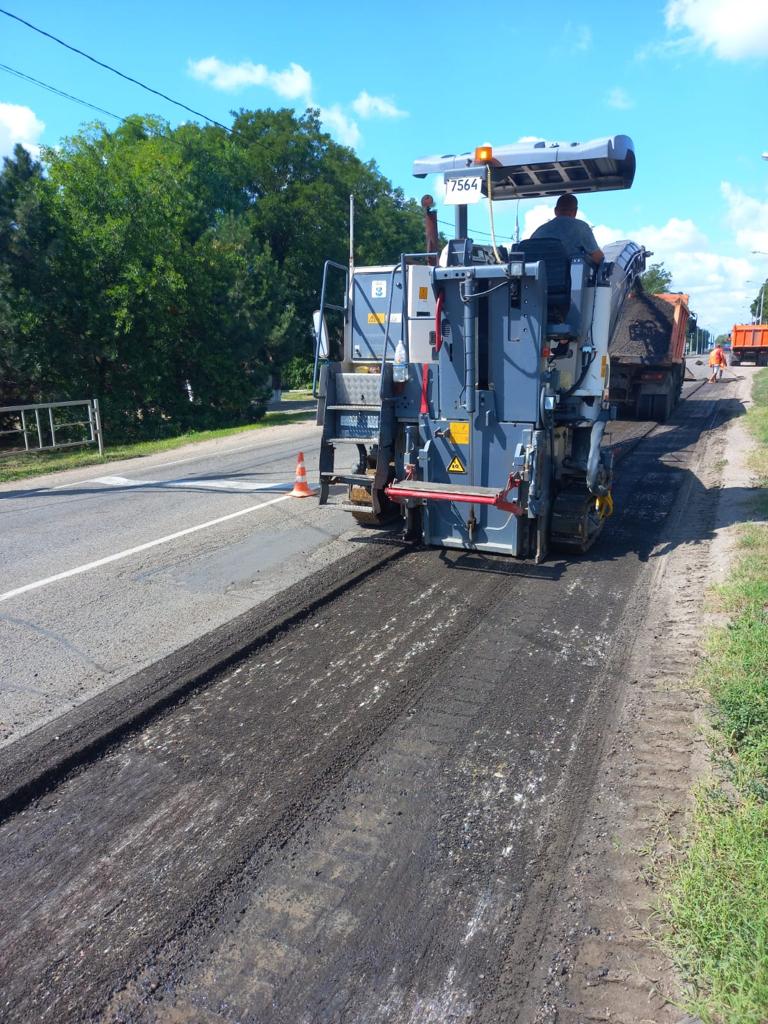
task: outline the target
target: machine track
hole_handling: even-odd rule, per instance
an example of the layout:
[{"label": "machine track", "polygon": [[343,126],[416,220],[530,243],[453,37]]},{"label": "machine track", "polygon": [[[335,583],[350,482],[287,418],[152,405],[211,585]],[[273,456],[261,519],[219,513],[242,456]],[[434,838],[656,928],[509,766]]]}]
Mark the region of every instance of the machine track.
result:
[{"label": "machine track", "polygon": [[0,1010],[3,1021],[298,1022],[517,1021],[546,924],[549,901],[590,790],[601,742],[620,689],[621,667],[648,597],[648,559],[681,490],[690,482],[687,463],[716,415],[716,402],[698,396],[682,405],[671,423],[639,438],[643,424],[628,425],[622,436],[636,447],[620,466],[612,524],[586,558],[535,565],[493,557],[421,549],[371,571],[187,693],[48,782],[48,790],[0,823],[0,889],[4,908],[0,952],[4,982]]}]

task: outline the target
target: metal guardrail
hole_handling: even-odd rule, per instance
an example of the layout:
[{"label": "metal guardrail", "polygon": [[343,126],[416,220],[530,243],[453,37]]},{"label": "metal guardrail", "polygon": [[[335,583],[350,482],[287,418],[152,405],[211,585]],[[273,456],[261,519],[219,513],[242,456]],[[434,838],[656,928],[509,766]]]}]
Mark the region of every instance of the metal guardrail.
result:
[{"label": "metal guardrail", "polygon": [[[6,449],[0,447],[0,456],[27,452],[31,453],[94,444],[98,446],[99,454],[103,455],[103,434],[98,399],[83,400],[0,407],[0,416],[12,416],[18,419],[20,426],[0,431],[0,438],[21,433],[23,440],[23,446]],[[69,419],[56,421],[55,411],[63,409],[70,409],[83,406],[87,419]],[[65,432],[74,427],[87,429],[87,436],[74,440],[61,440]],[[34,426],[28,425],[33,415]],[[40,417],[46,410],[47,416]]]}]

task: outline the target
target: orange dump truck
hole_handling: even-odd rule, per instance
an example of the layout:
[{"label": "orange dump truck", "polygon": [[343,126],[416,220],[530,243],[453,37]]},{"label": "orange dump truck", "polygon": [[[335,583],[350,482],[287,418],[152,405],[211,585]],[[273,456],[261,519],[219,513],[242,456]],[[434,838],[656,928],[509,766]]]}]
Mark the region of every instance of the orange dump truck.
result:
[{"label": "orange dump truck", "polygon": [[733,327],[731,334],[731,365],[737,366],[744,361],[753,361],[759,366],[768,366],[768,324],[738,324]]},{"label": "orange dump truck", "polygon": [[610,401],[619,407],[622,415],[665,422],[679,400],[685,371],[684,357],[687,325],[689,317],[688,296],[682,293],[650,294],[638,291],[628,296],[615,326],[609,346],[610,366]]}]

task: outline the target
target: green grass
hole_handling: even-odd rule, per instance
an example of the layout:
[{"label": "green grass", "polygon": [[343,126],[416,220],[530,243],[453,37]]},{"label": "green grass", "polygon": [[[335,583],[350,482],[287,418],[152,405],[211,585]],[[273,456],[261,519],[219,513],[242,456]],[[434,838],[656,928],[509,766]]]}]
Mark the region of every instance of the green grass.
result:
[{"label": "green grass", "polygon": [[103,458],[91,448],[0,457],[0,482],[9,482],[68,469],[92,465],[103,465],[117,460],[130,459],[172,450],[183,446],[254,430],[259,430],[273,426],[300,422],[315,417],[312,410],[295,412],[270,412],[260,421],[242,426],[189,433],[175,437],[107,447]]},{"label": "green grass", "polygon": [[[742,526],[736,562],[725,583],[715,589],[715,598],[720,609],[729,615],[728,625],[714,632],[699,679],[712,696],[714,712],[713,746],[718,778],[697,791],[691,831],[674,860],[662,891],[662,914],[669,926],[669,949],[691,984],[688,1008],[708,1024],[764,1024],[768,1019],[768,526],[752,523]],[[765,505],[768,482],[768,370],[757,375],[753,392],[755,406],[747,413],[747,423],[758,445],[751,463],[757,474],[756,502]]]},{"label": "green grass", "polygon": [[310,400],[313,398],[311,386],[308,388],[286,390],[282,392],[282,401],[288,402],[295,401],[303,401]]}]

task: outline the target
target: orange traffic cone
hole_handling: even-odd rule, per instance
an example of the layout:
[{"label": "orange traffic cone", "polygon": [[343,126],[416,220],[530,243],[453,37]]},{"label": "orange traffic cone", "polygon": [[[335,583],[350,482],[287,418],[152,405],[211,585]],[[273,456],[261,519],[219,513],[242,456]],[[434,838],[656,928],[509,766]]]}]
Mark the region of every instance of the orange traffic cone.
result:
[{"label": "orange traffic cone", "polygon": [[297,462],[295,481],[293,489],[290,494],[297,497],[308,497],[313,496],[315,492],[310,488],[308,484],[303,452],[299,452]]}]

